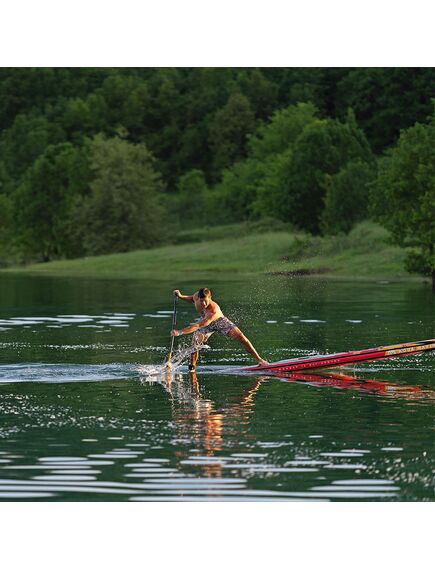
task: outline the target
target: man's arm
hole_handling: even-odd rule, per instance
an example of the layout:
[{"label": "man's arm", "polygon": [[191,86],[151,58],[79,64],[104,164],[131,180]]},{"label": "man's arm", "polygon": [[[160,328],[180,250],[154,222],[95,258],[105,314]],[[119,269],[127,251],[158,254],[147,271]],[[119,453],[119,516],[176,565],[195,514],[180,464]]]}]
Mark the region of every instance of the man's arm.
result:
[{"label": "man's arm", "polygon": [[181,291],[177,289],[173,291],[173,294],[180,299],[193,304],[194,302],[194,298],[192,294],[192,296],[184,295],[180,292]]},{"label": "man's arm", "polygon": [[200,328],[204,327],[211,323],[215,318],[214,319],[215,314],[213,314],[209,316],[208,315],[205,319],[203,318],[198,322],[187,327],[181,330],[172,330],[171,333],[172,336],[177,336],[182,335],[189,334],[194,332]]}]

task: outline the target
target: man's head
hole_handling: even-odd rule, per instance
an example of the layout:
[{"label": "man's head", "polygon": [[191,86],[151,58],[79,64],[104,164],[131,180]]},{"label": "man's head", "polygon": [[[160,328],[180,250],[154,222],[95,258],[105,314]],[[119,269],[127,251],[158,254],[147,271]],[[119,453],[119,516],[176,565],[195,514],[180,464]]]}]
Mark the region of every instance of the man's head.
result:
[{"label": "man's head", "polygon": [[200,303],[203,308],[207,308],[211,301],[211,291],[207,288],[202,288],[197,291],[198,298]]}]

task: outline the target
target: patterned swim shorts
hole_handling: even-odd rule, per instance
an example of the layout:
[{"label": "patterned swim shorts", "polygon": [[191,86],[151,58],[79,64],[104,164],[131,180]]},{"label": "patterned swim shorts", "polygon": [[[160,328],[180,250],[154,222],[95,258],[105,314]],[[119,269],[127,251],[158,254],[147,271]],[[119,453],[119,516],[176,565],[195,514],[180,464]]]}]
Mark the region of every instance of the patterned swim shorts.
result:
[{"label": "patterned swim shorts", "polygon": [[206,334],[208,338],[212,333],[217,332],[227,336],[237,326],[232,322],[228,318],[224,316],[219,318],[218,318],[206,326],[198,329],[197,333]]}]

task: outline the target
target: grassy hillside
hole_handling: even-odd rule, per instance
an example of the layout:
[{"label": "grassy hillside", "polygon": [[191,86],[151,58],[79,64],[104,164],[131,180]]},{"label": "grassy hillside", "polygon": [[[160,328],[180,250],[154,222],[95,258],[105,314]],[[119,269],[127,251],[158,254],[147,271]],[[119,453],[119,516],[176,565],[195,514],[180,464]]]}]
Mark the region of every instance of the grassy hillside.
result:
[{"label": "grassy hillside", "polygon": [[186,277],[206,274],[226,278],[236,274],[243,275],[267,273],[288,274],[321,274],[326,277],[372,279],[377,278],[421,280],[421,277],[411,276],[403,268],[404,251],[387,243],[388,232],[373,223],[366,222],[359,225],[348,236],[314,237],[286,230],[249,234],[245,227],[230,226],[220,228],[210,232],[198,230],[193,233],[194,243],[185,243],[126,253],[31,265],[21,268],[13,268],[6,271],[31,274],[115,278],[157,278]]},{"label": "grassy hillside", "polygon": [[414,279],[419,277],[413,276],[406,272],[404,268],[405,250],[389,244],[389,234],[385,229],[376,224],[369,222],[365,222],[358,225],[347,235],[330,236],[326,237],[298,236],[296,235],[285,264],[276,270],[300,273],[322,273],[326,275],[358,278],[383,277],[402,279]]}]

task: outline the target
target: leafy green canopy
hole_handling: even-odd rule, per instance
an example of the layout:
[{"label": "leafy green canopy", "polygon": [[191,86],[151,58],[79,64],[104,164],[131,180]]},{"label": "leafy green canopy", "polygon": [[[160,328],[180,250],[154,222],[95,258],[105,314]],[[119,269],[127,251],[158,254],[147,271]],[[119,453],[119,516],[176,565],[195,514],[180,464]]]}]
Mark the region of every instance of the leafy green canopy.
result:
[{"label": "leafy green canopy", "polygon": [[277,214],[278,205],[277,200],[282,183],[281,178],[283,168],[291,156],[293,146],[296,140],[306,126],[315,120],[317,109],[310,103],[301,103],[276,112],[268,123],[263,123],[248,140],[248,158],[238,162],[231,168],[224,171],[221,182],[210,193],[209,206],[213,213],[213,219],[219,223],[225,220],[238,221],[252,217],[257,218],[267,216],[281,217]]},{"label": "leafy green canopy", "polygon": [[90,164],[91,180],[89,194],[77,199],[72,210],[72,219],[77,222],[77,228],[74,232],[76,239],[80,239],[85,254],[103,254],[111,252],[120,252],[149,247],[159,242],[163,234],[163,212],[159,199],[162,186],[160,176],[154,169],[154,159],[144,144],[132,144],[120,138],[107,139],[102,135],[96,135],[90,146],[91,159]]},{"label": "leafy green canopy", "polygon": [[[255,120],[255,127],[269,119],[274,112],[300,102],[310,102],[319,109],[319,116],[344,119],[349,107],[353,108],[358,122],[377,154],[396,142],[400,129],[409,127],[417,121],[424,121],[431,108],[435,71],[430,68],[117,68],[4,68],[0,70],[0,131],[5,137],[19,115],[42,119],[51,124],[47,144],[66,142],[78,143],[101,132],[112,137],[120,126],[127,129],[129,142],[144,142],[157,159],[156,166],[162,174],[168,191],[175,191],[179,176],[194,168],[203,170],[207,181],[216,181],[218,167],[229,167],[227,160],[238,160],[246,151],[246,141],[238,136],[253,132],[251,122]],[[246,124],[238,124],[230,107],[234,105],[233,97],[245,97]],[[20,146],[22,133],[15,130],[16,145]],[[234,126],[223,124],[219,117],[230,119]],[[224,154],[216,160],[215,153],[220,147]],[[227,153],[226,144],[235,145]]]},{"label": "leafy green canopy", "polygon": [[15,213],[17,240],[25,255],[46,261],[56,257],[71,257],[87,254],[97,254],[126,251],[137,248],[149,247],[159,241],[163,233],[163,212],[159,200],[159,194],[162,188],[160,176],[154,169],[154,158],[143,144],[133,144],[119,138],[106,139],[103,135],[98,135],[78,149],[69,143],[48,146],[46,150],[26,172],[22,183],[14,194]]},{"label": "leafy green canopy", "polygon": [[427,125],[416,123],[412,128],[402,131],[397,144],[380,162],[378,176],[371,193],[373,211],[375,215],[391,232],[395,242],[401,246],[417,248],[409,253],[407,263],[410,270],[435,276],[435,257],[434,253],[435,233],[435,114]]},{"label": "leafy green canopy", "polygon": [[358,160],[348,162],[336,175],[326,175],[324,183],[325,191],[324,208],[321,214],[321,229],[323,234],[335,235],[341,232],[348,233],[357,222],[366,219],[368,215],[369,186],[376,176],[376,171],[372,164]]},{"label": "leafy green canopy", "polygon": [[363,68],[351,69],[337,82],[334,99],[336,116],[345,116],[348,108],[352,108],[355,113],[358,123],[364,131],[374,151],[377,155],[396,142],[401,130],[410,127],[417,121],[423,122],[431,112],[431,99],[434,95],[435,75],[435,68],[403,68]]},{"label": "leafy green canopy", "polygon": [[5,265],[7,258],[13,257],[11,239],[13,220],[13,204],[9,197],[0,193],[0,266]]},{"label": "leafy green canopy", "polygon": [[[224,173],[222,182],[214,189],[214,210],[218,206],[235,220],[268,215],[315,233],[320,232],[327,180],[347,167],[350,161],[359,161],[368,166],[374,162],[367,140],[356,124],[353,115],[349,114],[345,124],[337,120],[317,118],[317,109],[310,103],[301,103],[275,113],[270,123],[262,126],[250,137],[248,158],[236,164]],[[351,188],[347,202],[346,214],[359,206],[361,201],[361,196],[354,197]],[[363,217],[362,210],[359,215],[350,215],[355,221]],[[349,231],[352,225],[341,228]],[[329,205],[333,203],[329,197]]]},{"label": "leafy green canopy", "polygon": [[17,238],[24,251],[31,256],[35,255],[42,260],[47,261],[57,256],[68,255],[69,249],[69,243],[67,231],[70,209],[75,195],[85,190],[88,175],[86,159],[84,159],[83,152],[69,143],[63,143],[56,145],[49,145],[43,153],[26,172],[22,182],[14,195],[15,214]]},{"label": "leafy green canopy", "polygon": [[[161,188],[165,194],[163,202],[166,212],[194,225],[274,217],[314,232],[346,231],[366,210],[364,203],[371,174],[376,171],[365,136],[378,154],[395,143],[401,129],[426,120],[431,108],[435,70],[427,68],[356,68],[72,68],[0,68],[0,253],[12,259],[18,251],[24,260],[78,255],[107,250],[93,228],[99,226],[111,248],[147,246],[162,238]],[[148,234],[139,232],[133,212],[117,215],[108,207],[109,198],[90,184],[105,175],[93,165],[92,140],[101,135],[106,142],[121,138],[130,148],[144,148],[156,158],[149,161],[149,169],[157,176],[153,183],[145,175],[142,190],[130,171],[128,184],[111,166],[110,198],[114,203],[116,194],[132,200],[137,212],[142,211]],[[133,223],[132,232],[113,230],[127,221]],[[143,210],[139,196],[146,192],[149,209]],[[360,129],[348,111],[352,107]],[[153,210],[155,223],[145,216]],[[98,211],[106,219],[97,220]],[[108,220],[112,229],[106,234]],[[126,162],[137,159],[131,154]]]},{"label": "leafy green canopy", "polygon": [[291,158],[284,167],[277,197],[277,213],[279,219],[286,219],[298,226],[316,234],[320,231],[320,221],[325,194],[325,182],[328,175],[335,175],[351,161],[359,159],[364,162],[368,162],[372,159],[370,149],[364,136],[351,119],[345,123],[330,119],[315,121],[306,127],[295,142]]},{"label": "leafy green canopy", "polygon": [[[178,184],[178,194],[175,198],[175,211],[178,215],[178,221],[181,226],[188,226],[188,227],[205,225],[207,221],[206,212],[206,204],[209,191],[202,170],[193,169],[180,177]],[[172,215],[171,223],[175,222]]]}]

